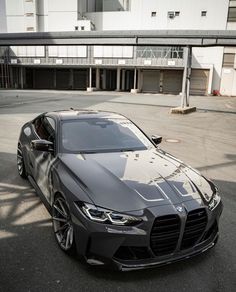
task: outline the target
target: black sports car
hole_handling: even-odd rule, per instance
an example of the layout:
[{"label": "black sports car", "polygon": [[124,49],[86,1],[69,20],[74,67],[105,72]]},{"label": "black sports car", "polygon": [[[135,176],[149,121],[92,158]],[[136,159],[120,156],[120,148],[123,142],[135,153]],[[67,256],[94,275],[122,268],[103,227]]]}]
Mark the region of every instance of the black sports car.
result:
[{"label": "black sports car", "polygon": [[218,224],[222,209],[222,203],[216,186],[197,171],[157,147],[162,137],[154,136],[150,139],[132,122],[124,116],[109,112],[71,109],[67,110],[44,113],[27,123],[22,128],[18,144],[17,157],[17,163],[20,176],[28,178],[51,212],[55,237],[61,249],[70,254],[75,252],[84,257],[89,264],[96,265],[111,264],[121,270],[127,270],[144,268],[165,264],[187,258],[203,252],[214,246],[218,237]]}]

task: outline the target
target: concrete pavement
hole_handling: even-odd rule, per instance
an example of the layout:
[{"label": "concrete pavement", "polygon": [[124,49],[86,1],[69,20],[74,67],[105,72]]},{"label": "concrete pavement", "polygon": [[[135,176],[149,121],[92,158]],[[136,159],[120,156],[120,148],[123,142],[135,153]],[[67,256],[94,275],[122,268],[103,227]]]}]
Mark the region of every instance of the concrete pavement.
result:
[{"label": "concrete pavement", "polygon": [[[170,96],[100,92],[92,93],[64,91],[5,91],[0,91],[0,236],[0,291],[151,291],[204,291],[209,292],[233,291],[236,286],[236,253],[235,249],[236,235],[236,199],[235,195],[236,185],[236,98],[218,97],[191,97],[191,104],[197,106],[198,111],[187,116],[169,115],[169,108],[179,104],[180,97]],[[71,107],[98,109],[117,111],[132,119],[149,134],[158,134],[163,136],[163,142],[161,147],[196,168],[215,181],[220,188],[224,204],[224,210],[220,227],[220,239],[215,249],[195,258],[160,268],[149,270],[126,273],[118,273],[105,269],[91,268],[78,261],[63,254],[56,245],[53,236],[50,217],[45,208],[29,184],[18,176],[16,169],[16,148],[20,127],[27,121],[42,112]],[[169,139],[177,140],[177,143],[168,143]]]}]

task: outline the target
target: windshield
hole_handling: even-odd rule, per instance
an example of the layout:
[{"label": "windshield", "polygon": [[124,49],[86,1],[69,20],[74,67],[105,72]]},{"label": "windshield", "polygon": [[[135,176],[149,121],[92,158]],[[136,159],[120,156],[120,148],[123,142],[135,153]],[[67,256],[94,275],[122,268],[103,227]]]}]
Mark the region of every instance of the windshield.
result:
[{"label": "windshield", "polygon": [[144,134],[131,122],[125,119],[92,118],[88,119],[82,119],[66,121],[62,122],[62,152],[71,153],[78,153],[85,152],[83,153],[96,152],[143,150],[154,147]]}]

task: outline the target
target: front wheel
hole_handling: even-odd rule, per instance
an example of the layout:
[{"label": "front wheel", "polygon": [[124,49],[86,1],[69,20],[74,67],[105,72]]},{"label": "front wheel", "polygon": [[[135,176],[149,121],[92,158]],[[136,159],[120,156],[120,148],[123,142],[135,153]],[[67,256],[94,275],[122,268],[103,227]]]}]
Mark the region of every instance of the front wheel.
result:
[{"label": "front wheel", "polygon": [[75,252],[74,231],[73,225],[72,223],[70,211],[64,198],[60,196],[57,196],[54,201],[52,208],[52,210],[53,228],[56,240],[61,249],[68,254],[74,254]]},{"label": "front wheel", "polygon": [[24,162],[23,154],[22,149],[20,144],[18,144],[17,153],[17,166],[18,172],[21,177],[25,179],[27,178],[27,175]]}]

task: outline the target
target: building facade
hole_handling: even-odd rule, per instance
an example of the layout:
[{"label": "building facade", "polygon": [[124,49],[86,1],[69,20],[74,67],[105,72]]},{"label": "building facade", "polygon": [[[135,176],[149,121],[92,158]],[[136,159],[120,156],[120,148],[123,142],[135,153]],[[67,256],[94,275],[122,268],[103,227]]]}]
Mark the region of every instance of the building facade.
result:
[{"label": "building facade", "polygon": [[[180,94],[182,87],[183,65],[183,48],[175,46],[170,47],[166,46],[159,47],[151,46],[105,46],[93,45],[55,46],[24,46],[1,48],[0,55],[1,68],[0,87],[27,88],[43,88],[80,89],[93,88],[105,90],[120,90],[129,91],[133,89],[143,92],[155,92]],[[206,0],[202,1],[186,0],[85,0],[0,0],[0,33],[73,31],[140,30],[219,30],[236,29],[236,1],[222,0]],[[224,95],[236,95],[236,60],[235,56],[236,48],[212,47],[193,48],[190,93],[200,95],[211,94],[216,91]]]}]

